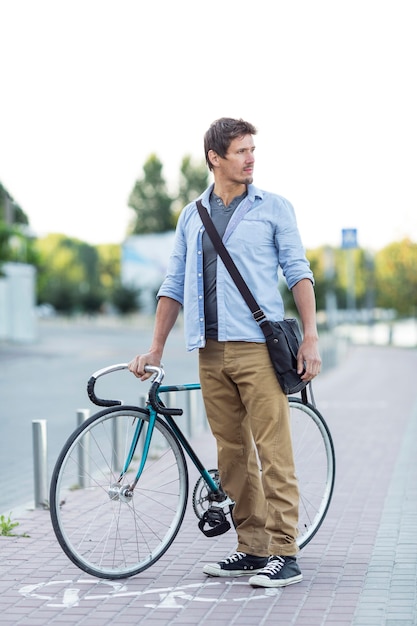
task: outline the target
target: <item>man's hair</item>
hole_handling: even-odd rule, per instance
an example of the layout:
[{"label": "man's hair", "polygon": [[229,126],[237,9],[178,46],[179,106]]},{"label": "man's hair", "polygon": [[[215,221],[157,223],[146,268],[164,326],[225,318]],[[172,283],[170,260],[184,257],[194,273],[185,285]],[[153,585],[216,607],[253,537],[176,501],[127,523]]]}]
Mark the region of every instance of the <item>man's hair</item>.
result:
[{"label": "man's hair", "polygon": [[210,150],[215,151],[221,158],[225,158],[230,145],[234,139],[247,135],[256,135],[257,129],[251,124],[241,119],[236,119],[223,117],[213,122],[205,134],[204,139],[204,146],[206,162],[211,171],[213,167],[208,156]]}]

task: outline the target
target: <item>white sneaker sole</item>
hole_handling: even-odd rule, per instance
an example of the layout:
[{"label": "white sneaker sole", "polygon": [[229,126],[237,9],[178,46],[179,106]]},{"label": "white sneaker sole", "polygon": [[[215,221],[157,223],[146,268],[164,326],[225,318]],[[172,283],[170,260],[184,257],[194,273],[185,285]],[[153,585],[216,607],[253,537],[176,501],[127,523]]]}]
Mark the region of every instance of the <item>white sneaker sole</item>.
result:
[{"label": "white sneaker sole", "polygon": [[256,575],[251,577],[248,582],[252,586],[269,588],[282,587],[301,582],[303,578],[302,574],[301,574],[285,579],[271,579],[264,575]]},{"label": "white sneaker sole", "polygon": [[224,577],[226,578],[231,577],[252,576],[260,572],[262,568],[257,569],[245,570],[224,570],[220,568],[217,564],[206,564],[203,568],[203,573],[210,576],[217,577]]}]

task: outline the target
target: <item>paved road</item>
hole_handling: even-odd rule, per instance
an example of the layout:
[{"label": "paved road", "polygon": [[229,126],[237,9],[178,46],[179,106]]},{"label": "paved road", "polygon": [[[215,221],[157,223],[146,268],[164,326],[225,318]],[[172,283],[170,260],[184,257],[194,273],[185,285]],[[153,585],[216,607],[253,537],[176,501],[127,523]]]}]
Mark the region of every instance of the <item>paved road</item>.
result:
[{"label": "paved road", "polygon": [[[243,578],[227,581],[206,578],[201,572],[204,562],[221,559],[236,547],[233,531],[214,539],[207,539],[199,532],[193,512],[189,509],[177,540],[155,566],[134,578],[116,583],[94,579],[77,570],[59,548],[51,529],[48,510],[22,511],[16,532],[27,533],[29,537],[0,537],[0,621],[8,625],[88,624],[94,626],[150,624],[164,626],[189,624],[207,626],[235,625],[260,626],[417,626],[417,456],[414,451],[417,438],[417,388],[415,384],[417,353],[413,350],[377,347],[351,348],[341,366],[321,376],[315,385],[316,400],[332,431],[337,455],[337,480],[332,504],[322,528],[300,555],[300,563],[304,576],[302,583],[279,590],[251,589]],[[194,442],[203,459],[212,466],[215,457],[212,439],[207,432],[201,432]],[[107,355],[95,355],[100,368]],[[27,367],[32,367],[28,356]]]}]

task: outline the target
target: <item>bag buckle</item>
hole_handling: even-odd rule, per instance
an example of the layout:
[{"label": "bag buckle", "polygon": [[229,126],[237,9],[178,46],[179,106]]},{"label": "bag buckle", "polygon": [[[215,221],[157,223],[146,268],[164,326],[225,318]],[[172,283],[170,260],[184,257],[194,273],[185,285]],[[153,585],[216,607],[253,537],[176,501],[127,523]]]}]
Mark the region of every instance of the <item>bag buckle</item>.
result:
[{"label": "bag buckle", "polygon": [[265,316],[264,312],[260,309],[252,313],[254,320],[258,323],[267,317]]}]

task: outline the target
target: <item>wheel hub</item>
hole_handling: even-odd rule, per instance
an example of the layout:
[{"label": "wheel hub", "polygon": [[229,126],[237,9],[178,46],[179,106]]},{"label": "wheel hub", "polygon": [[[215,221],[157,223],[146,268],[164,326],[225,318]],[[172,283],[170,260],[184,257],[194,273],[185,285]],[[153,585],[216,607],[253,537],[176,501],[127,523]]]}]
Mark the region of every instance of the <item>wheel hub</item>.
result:
[{"label": "wheel hub", "polygon": [[133,496],[133,490],[131,489],[129,484],[125,485],[121,485],[117,483],[113,483],[109,488],[108,494],[110,499],[114,501],[119,501],[127,503],[131,503]]}]

